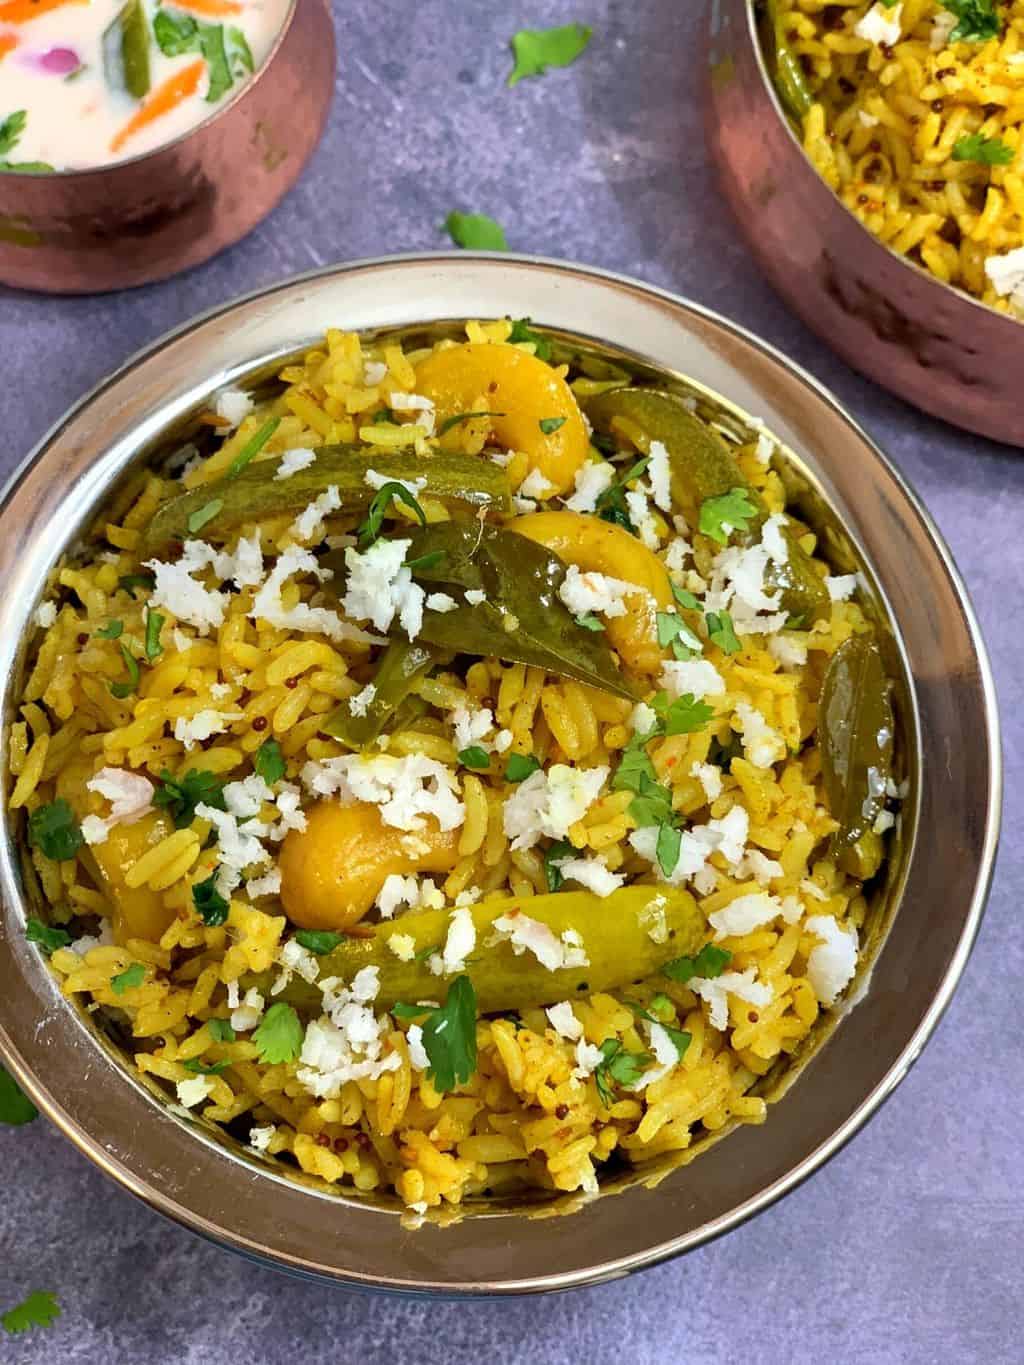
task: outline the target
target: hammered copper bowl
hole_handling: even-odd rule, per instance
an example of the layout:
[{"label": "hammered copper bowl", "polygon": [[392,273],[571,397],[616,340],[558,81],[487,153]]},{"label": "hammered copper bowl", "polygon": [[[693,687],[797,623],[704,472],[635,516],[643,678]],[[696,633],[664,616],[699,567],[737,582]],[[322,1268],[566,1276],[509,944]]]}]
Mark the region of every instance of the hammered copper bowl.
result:
[{"label": "hammered copper bowl", "polygon": [[880,241],[837,198],[812,166],[784,114],[771,83],[758,35],[753,0],[711,0],[708,13],[707,133],[724,191],[742,232],[763,273],[797,315],[854,368],[917,407],[964,429],[1024,448],[1021,383],[1024,372],[1024,324],[945,284]]},{"label": "hammered copper bowl", "polygon": [[136,286],[159,280],[201,263],[249,233],[293,186],[323,132],[333,92],[335,64],[334,26],[325,0],[295,0],[264,64],[244,87],[193,130],[143,155],[92,170],[33,175],[0,172],[0,284],[52,293],[93,293]]},{"label": "hammered copper bowl", "polygon": [[217,387],[265,380],[286,358],[319,338],[327,327],[443,333],[445,319],[528,314],[569,348],[579,344],[657,371],[728,429],[744,430],[746,413],[762,418],[790,449],[784,465],[792,497],[816,521],[836,566],[862,569],[897,684],[903,769],[911,782],[886,884],[873,899],[865,962],[842,1020],[830,1016],[803,1056],[765,1079],[766,1092],[780,1096],[765,1124],[698,1144],[699,1160],[612,1174],[600,1198],[536,1194],[524,1202],[467,1206],[458,1222],[410,1228],[394,1199],[332,1188],[245,1151],[228,1135],[181,1110],[135,1075],[96,1019],[65,1000],[23,928],[36,894],[19,861],[20,828],[6,816],[0,866],[3,915],[0,939],[0,1049],[34,1101],[98,1166],[155,1208],[220,1243],[289,1268],[364,1287],[473,1296],[556,1289],[611,1279],[693,1247],[758,1211],[802,1180],[845,1142],[903,1077],[945,1009],[966,960],[981,914],[994,856],[1000,800],[997,719],[984,649],[958,573],[926,513],[871,441],[818,385],[756,339],[692,304],[615,276],[549,261],[458,254],[353,264],[289,282],[201,318],[148,349],[77,406],[27,459],[0,502],[0,667],[4,735],[15,717],[32,614],[53,572],[129,469],[173,446]]}]

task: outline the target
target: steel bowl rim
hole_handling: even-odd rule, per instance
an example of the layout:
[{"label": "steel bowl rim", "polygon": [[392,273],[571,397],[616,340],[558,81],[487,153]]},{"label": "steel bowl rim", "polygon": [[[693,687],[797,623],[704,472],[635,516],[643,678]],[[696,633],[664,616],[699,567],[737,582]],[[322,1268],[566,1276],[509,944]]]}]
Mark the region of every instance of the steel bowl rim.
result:
[{"label": "steel bowl rim", "polygon": [[829,186],[811,160],[799,139],[782,105],[767,66],[763,44],[757,31],[755,10],[758,0],[745,0],[746,21],[745,34],[753,50],[759,75],[768,98],[792,145],[842,213],[857,226],[867,243],[893,260],[900,266],[911,271],[924,283],[940,289],[951,301],[980,309],[986,318],[994,317],[1007,325],[1018,329],[1018,339],[1024,341],[1024,322],[987,304],[981,299],[944,281],[906,255],[896,251],[869,229]]},{"label": "steel bowl rim", "polygon": [[0,490],[0,515],[5,510],[15,489],[66,427],[110,387],[170,343],[247,304],[305,284],[362,271],[399,266],[484,261],[565,272],[579,279],[622,286],[690,313],[737,338],[789,373],[831,410],[869,450],[916,514],[947,578],[976,662],[989,772],[983,815],[984,835],[978,854],[978,870],[955,950],[924,1013],[883,1077],[830,1136],[765,1188],[692,1233],[680,1235],[634,1253],[569,1272],[504,1279],[490,1286],[459,1289],[395,1276],[384,1279],[313,1266],[254,1245],[221,1226],[208,1224],[197,1211],[185,1208],[102,1148],[100,1142],[71,1119],[13,1047],[0,1024],[0,1055],[40,1109],[90,1160],[156,1211],[207,1237],[250,1256],[257,1249],[280,1267],[360,1288],[459,1297],[501,1296],[572,1288],[605,1281],[661,1262],[710,1241],[767,1208],[825,1164],[870,1119],[911,1069],[950,1003],[976,939],[993,875],[1001,818],[1002,762],[998,708],[989,658],[968,591],[940,530],[905,479],[847,409],[807,370],[740,325],[687,298],[618,272],[527,253],[408,252],[325,266],[246,293],[194,316],[142,347],[67,409],[26,455]]},{"label": "steel bowl rim", "polygon": [[138,164],[163,152],[180,147],[200,131],[210,128],[246,97],[262,79],[276,57],[293,22],[300,0],[288,0],[288,7],[285,17],[263,62],[246,83],[238,89],[214,111],[199,122],[170,140],[160,143],[146,152],[138,153],[103,165],[51,171],[43,175],[0,169],[0,184],[4,176],[23,181],[54,183],[58,179],[63,183],[87,177],[95,177]]}]

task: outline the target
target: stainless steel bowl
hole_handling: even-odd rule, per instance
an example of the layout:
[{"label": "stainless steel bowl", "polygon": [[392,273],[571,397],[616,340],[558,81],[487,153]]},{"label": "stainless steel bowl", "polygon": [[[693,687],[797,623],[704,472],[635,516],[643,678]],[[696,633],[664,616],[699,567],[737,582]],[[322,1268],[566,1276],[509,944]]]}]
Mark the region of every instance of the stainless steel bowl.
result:
[{"label": "stainless steel bowl", "polygon": [[691,304],[617,276],[552,262],[461,254],[358,263],[303,277],[204,316],[142,353],[80,403],[25,461],[0,502],[0,674],[5,681],[0,718],[5,736],[15,713],[31,616],[52,572],[120,480],[184,426],[219,386],[261,379],[330,326],[372,330],[415,327],[445,319],[527,314],[571,345],[575,340],[669,375],[726,428],[741,430],[748,414],[763,418],[789,449],[785,462],[794,498],[809,502],[838,565],[863,569],[878,618],[891,626],[890,668],[898,680],[904,763],[912,784],[889,880],[874,906],[867,968],[838,1027],[826,1026],[799,1063],[768,1078],[768,1091],[786,1098],[770,1108],[767,1124],[702,1144],[698,1165],[661,1164],[619,1179],[598,1199],[539,1196],[527,1204],[479,1207],[454,1225],[409,1230],[396,1203],[337,1191],[246,1153],[221,1131],[189,1116],[132,1073],[117,1048],[60,991],[22,930],[32,897],[20,873],[15,826],[6,815],[0,865],[3,916],[0,940],[0,1049],[34,1101],[104,1171],[164,1213],[236,1250],[356,1286],[476,1295],[556,1289],[610,1279],[693,1247],[762,1209],[812,1172],[847,1140],[907,1073],[950,999],[978,927],[993,862],[999,814],[1000,770],[995,702],[983,646],[958,573],[927,514],[871,441],[815,382],[747,333]]},{"label": "stainless steel bowl", "polygon": [[707,134],[727,200],[762,271],[795,313],[851,366],[910,403],[959,427],[1024,448],[1021,383],[1024,372],[1024,325],[943,282],[882,243],[838,199],[810,163],[783,112],[771,82],[758,37],[752,0],[712,0],[708,13]]},{"label": "stainless steel bowl", "polygon": [[17,288],[69,294],[100,292],[150,283],[202,263],[252,230],[292,187],[322,135],[333,92],[335,64],[334,28],[325,0],[295,0],[272,50],[253,78],[209,118],[184,135],[142,155],[96,169],[41,175],[0,173],[0,282]]}]

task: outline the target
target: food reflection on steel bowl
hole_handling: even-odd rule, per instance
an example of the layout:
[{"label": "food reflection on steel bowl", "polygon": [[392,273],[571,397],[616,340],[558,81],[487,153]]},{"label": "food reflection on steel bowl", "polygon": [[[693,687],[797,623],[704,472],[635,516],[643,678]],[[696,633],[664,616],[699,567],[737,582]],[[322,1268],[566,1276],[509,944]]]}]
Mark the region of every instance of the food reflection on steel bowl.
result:
[{"label": "food reflection on steel bowl", "polygon": [[806,156],[773,87],[759,36],[756,6],[751,0],[716,0],[708,9],[707,132],[724,190],[740,229],[764,274],[801,319],[853,367],[912,404],[955,425],[999,441],[1024,447],[1019,388],[1024,358],[1024,324],[939,280],[874,237],[833,193]]},{"label": "food reflection on steel bowl", "polygon": [[154,282],[205,261],[251,231],[292,187],[322,135],[333,92],[336,49],[332,18],[324,0],[294,0],[263,65],[233,94],[229,91],[207,119],[141,155],[94,168],[40,173],[0,172],[0,282],[14,288],[73,294],[109,291]]},{"label": "food reflection on steel bowl", "polygon": [[[35,1100],[95,1162],[160,1210],[229,1246],[352,1284],[420,1292],[483,1294],[562,1288],[611,1278],[688,1249],[764,1207],[808,1174],[848,1138],[906,1073],[944,1009],[966,960],[987,890],[998,820],[999,761],[991,682],[970,609],[946,552],[923,511],[871,443],[815,384],[751,337],[680,300],[598,272],[538,261],[449,255],[352,265],[287,284],[229,307],[161,342],[75,411],[22,469],[0,510],[0,568],[9,589],[0,608],[0,660],[7,680],[0,722],[14,721],[29,622],[59,557],[68,554],[130,469],[159,454],[225,384],[258,384],[336,323],[371,333],[403,328],[446,336],[445,319],[527,313],[557,341],[620,363],[695,399],[726,431],[739,436],[758,417],[783,443],[789,495],[819,530],[833,564],[863,572],[866,597],[891,632],[888,665],[895,678],[910,787],[891,873],[872,904],[868,955],[849,1010],[791,1065],[766,1078],[767,1090],[787,1094],[763,1126],[702,1144],[697,1167],[665,1160],[613,1179],[600,1198],[547,1196],[485,1204],[448,1227],[427,1223],[411,1237],[393,1201],[338,1191],[264,1163],[213,1126],[191,1119],[129,1072],[114,1041],[63,997],[20,931],[34,904],[7,838],[0,864],[6,931],[0,943],[0,968],[8,985],[0,1010],[0,1042],[10,1065]],[[973,742],[957,754],[959,781],[951,791],[936,756],[967,732]],[[92,1078],[89,1088],[77,1083],[85,1065]]]}]

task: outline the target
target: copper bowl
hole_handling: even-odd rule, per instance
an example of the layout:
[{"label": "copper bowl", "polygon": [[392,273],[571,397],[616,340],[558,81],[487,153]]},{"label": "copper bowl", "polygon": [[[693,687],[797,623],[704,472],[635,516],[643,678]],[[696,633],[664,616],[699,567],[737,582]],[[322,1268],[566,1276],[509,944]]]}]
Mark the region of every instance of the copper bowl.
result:
[{"label": "copper bowl", "polygon": [[0,282],[16,288],[70,294],[100,292],[147,284],[201,263],[247,234],[270,212],[295,182],[322,135],[333,92],[335,64],[334,28],[325,0],[295,0],[264,64],[239,92],[193,130],[143,155],[96,169],[33,175],[0,172]]},{"label": "copper bowl", "polygon": [[760,43],[752,0],[712,0],[708,13],[707,135],[726,197],[760,268],[795,313],[850,365],[906,401],[961,428],[1024,448],[1021,383],[1024,372],[1024,324],[945,283],[889,248],[866,229],[819,176],[793,132],[774,91]]},{"label": "copper bowl", "polygon": [[897,679],[903,766],[911,784],[886,885],[874,896],[864,964],[841,1016],[830,1012],[803,1055],[764,1078],[765,1092],[779,1098],[763,1127],[741,1129],[639,1170],[609,1176],[598,1198],[537,1193],[518,1202],[478,1203],[412,1231],[396,1200],[323,1185],[245,1150],[223,1131],[170,1103],[166,1093],[137,1076],[94,1017],[67,1000],[23,931],[36,894],[19,864],[17,827],[3,807],[0,852],[0,1052],[34,1101],[92,1161],[151,1206],[221,1244],[285,1267],[361,1287],[481,1296],[557,1289],[608,1280],[690,1249],[769,1205],[835,1153],[902,1079],[942,1015],[968,957],[991,875],[999,819],[1000,763],[995,702],[985,654],[963,586],[932,522],[883,455],[821,387],[751,335],[685,301],[613,275],[553,262],[460,254],[353,264],[297,279],[209,314],[150,347],[80,403],[30,455],[0,499],[0,721],[6,734],[16,711],[32,614],[53,573],[130,470],[172,448],[219,386],[265,382],[283,360],[317,341],[327,326],[443,334],[446,319],[528,314],[557,340],[624,361],[642,374],[648,366],[735,434],[758,415],[783,442],[792,498],[815,520],[838,567],[862,570],[878,619],[889,627],[890,673]]}]

